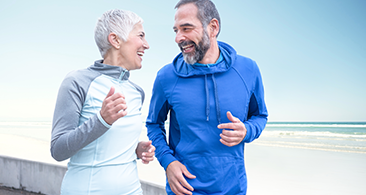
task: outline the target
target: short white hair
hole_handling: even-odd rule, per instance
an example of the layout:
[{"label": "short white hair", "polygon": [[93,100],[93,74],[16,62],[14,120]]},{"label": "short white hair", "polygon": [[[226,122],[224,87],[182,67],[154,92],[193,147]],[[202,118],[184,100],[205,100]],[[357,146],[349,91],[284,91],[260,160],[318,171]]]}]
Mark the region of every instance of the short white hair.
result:
[{"label": "short white hair", "polygon": [[94,38],[101,54],[103,58],[108,50],[112,47],[108,39],[109,34],[113,32],[121,39],[124,41],[127,41],[128,35],[132,30],[135,24],[143,22],[142,18],[133,12],[125,10],[115,9],[114,10],[110,10],[104,13],[98,20],[96,25]]}]

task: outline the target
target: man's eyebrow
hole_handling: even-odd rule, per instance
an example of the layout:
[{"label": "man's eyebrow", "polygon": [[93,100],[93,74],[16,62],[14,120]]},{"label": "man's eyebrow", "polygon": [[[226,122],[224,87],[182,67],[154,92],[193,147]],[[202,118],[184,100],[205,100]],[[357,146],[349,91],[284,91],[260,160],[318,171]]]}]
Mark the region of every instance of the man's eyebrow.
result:
[{"label": "man's eyebrow", "polygon": [[[178,26],[181,27],[194,27],[196,26],[190,23],[185,23]],[[173,29],[177,29],[178,28],[174,26]]]},{"label": "man's eyebrow", "polygon": [[189,26],[194,27],[194,25],[189,23],[183,23],[185,24],[181,24],[180,27],[182,27]]}]

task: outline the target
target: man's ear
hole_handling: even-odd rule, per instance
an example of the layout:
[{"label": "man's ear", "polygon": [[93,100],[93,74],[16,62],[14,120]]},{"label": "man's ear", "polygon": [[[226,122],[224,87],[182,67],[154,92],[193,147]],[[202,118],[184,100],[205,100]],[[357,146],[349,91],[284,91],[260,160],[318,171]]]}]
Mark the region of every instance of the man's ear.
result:
[{"label": "man's ear", "polygon": [[216,37],[219,31],[219,23],[217,19],[215,18],[213,18],[208,25],[208,30],[210,37]]},{"label": "man's ear", "polygon": [[112,34],[111,32],[108,36],[108,40],[112,46],[113,47],[117,49],[121,48],[120,47],[120,44],[121,40],[119,38],[116,34],[112,32]]}]

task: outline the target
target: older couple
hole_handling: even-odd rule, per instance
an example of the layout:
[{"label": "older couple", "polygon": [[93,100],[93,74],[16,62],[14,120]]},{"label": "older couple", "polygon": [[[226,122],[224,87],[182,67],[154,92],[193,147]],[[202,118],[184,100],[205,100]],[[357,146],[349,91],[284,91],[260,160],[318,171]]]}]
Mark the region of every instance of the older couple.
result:
[{"label": "older couple", "polygon": [[[154,154],[166,171],[167,181],[166,189],[168,194],[246,194],[247,183],[244,162],[244,145],[259,137],[266,124],[268,115],[264,99],[263,85],[258,67],[254,61],[240,55],[228,44],[217,40],[221,25],[219,14],[214,4],[209,0],[180,0],[176,6],[175,22],[173,28],[176,35],[176,41],[182,52],[176,56],[172,63],[165,66],[158,72],[154,85],[149,114],[146,124],[150,141],[146,142],[138,140],[142,129],[141,108],[145,97],[143,89],[129,80],[130,71],[141,68],[142,57],[149,46],[146,40],[141,18],[131,11],[113,10],[107,12],[98,20],[95,31],[95,40],[103,59],[97,61],[90,67],[69,73],[61,84],[54,113],[51,146],[52,156],[59,161],[70,159],[61,189],[61,194],[83,194],[87,195],[102,194],[143,194],[137,172],[136,159],[140,159],[146,164],[153,160]],[[163,125],[170,112],[169,143]]]}]

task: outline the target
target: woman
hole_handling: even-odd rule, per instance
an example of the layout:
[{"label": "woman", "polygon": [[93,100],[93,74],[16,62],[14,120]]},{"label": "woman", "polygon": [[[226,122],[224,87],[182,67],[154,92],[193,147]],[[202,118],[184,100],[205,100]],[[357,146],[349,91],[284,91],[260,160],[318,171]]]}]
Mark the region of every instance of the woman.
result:
[{"label": "woman", "polygon": [[142,89],[128,79],[131,70],[140,69],[144,50],[149,49],[149,45],[145,39],[145,34],[142,24],[142,19],[133,12],[120,10],[112,10],[107,12],[98,20],[95,31],[95,40],[103,58],[88,68],[72,72],[65,78],[59,90],[53,121],[51,148],[51,154],[55,160],[60,161],[70,158],[67,171],[64,177],[61,188],[61,194],[83,194],[87,195],[98,194],[142,194],[136,166],[136,157],[140,158],[146,164],[153,160],[155,148],[150,142],[137,142],[142,129],[141,109],[144,98],[144,93]]}]

